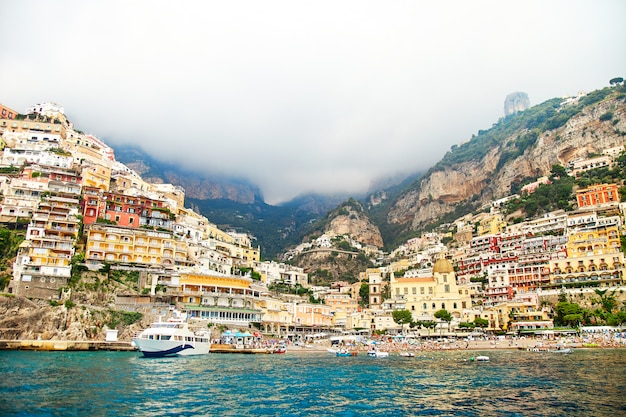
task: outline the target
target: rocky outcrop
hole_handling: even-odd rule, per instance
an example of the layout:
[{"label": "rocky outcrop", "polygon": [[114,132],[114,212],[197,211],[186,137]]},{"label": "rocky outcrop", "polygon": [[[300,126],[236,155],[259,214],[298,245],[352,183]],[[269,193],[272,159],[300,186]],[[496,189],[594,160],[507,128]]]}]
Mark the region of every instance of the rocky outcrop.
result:
[{"label": "rocky outcrop", "polygon": [[[471,203],[478,205],[510,194],[512,184],[528,177],[535,178],[549,174],[553,163],[565,166],[574,159],[587,157],[591,154],[600,154],[604,149],[624,145],[626,128],[626,107],[623,100],[613,98],[586,108],[583,112],[573,117],[559,129],[543,132],[534,145],[525,150],[523,154],[499,166],[499,162],[504,150],[523,132],[517,132],[503,140],[500,145],[489,150],[481,159],[448,166],[442,169],[432,171],[421,180],[418,186],[402,195],[389,209],[387,219],[388,223],[405,224],[409,228],[415,230],[454,211],[456,205]],[[599,117],[610,112],[614,116],[609,120],[601,121]]]},{"label": "rocky outcrop", "polygon": [[346,235],[358,242],[365,245],[372,245],[381,248],[383,245],[383,240],[380,231],[376,225],[368,218],[360,204],[351,200],[352,204],[345,205],[337,211],[335,216],[326,224],[325,233],[332,236],[341,236]]},{"label": "rocky outcrop", "polygon": [[[0,296],[0,339],[7,340],[67,340],[71,341],[104,340],[106,335],[107,323],[115,322],[112,309],[96,305],[82,304],[71,304],[66,307],[63,302],[56,306],[45,300],[38,300],[32,301],[26,298],[18,296]],[[121,323],[116,324],[119,341],[129,341],[137,332],[151,324],[152,318],[145,317],[136,323],[128,325]]]},{"label": "rocky outcrop", "polygon": [[527,94],[523,92],[516,92],[510,94],[506,96],[504,106],[504,112],[505,116],[528,109],[530,106],[530,102],[529,98]]}]

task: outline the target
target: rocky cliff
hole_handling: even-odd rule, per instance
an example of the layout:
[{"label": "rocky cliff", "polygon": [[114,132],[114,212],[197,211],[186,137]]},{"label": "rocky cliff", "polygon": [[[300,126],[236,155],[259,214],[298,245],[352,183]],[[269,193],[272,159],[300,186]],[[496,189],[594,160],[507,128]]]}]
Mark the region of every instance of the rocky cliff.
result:
[{"label": "rocky cliff", "polygon": [[353,240],[366,245],[372,245],[381,248],[383,245],[383,240],[380,231],[376,225],[370,220],[362,209],[357,209],[352,206],[347,206],[345,212],[340,209],[340,213],[329,222],[326,227],[326,233],[339,236],[345,235],[350,236]]},{"label": "rocky cliff", "polygon": [[360,202],[350,199],[331,212],[329,214],[323,224],[324,233],[331,236],[348,236],[352,239],[364,245],[372,245],[381,248],[383,245],[383,240],[379,229],[369,218]]},{"label": "rocky cliff", "polygon": [[[487,150],[478,158],[467,158],[457,163],[439,164],[393,203],[388,211],[387,220],[389,224],[403,224],[414,231],[452,212],[460,205],[479,205],[511,194],[511,183],[520,182],[526,178],[535,178],[549,174],[553,163],[565,166],[576,159],[599,154],[605,149],[624,145],[626,126],[626,107],[623,94],[613,93],[601,101],[585,107],[562,126],[555,129],[541,130],[522,126],[503,137],[491,141]],[[567,104],[550,116],[554,119],[567,110]],[[464,149],[456,149],[459,154]],[[450,154],[454,156],[454,149]]]},{"label": "rocky cliff", "polygon": [[106,328],[117,328],[119,341],[130,341],[135,333],[150,325],[152,319],[146,318],[129,325],[125,325],[116,320],[115,311],[93,305],[83,306],[76,306],[52,305],[46,301],[38,300],[32,301],[23,297],[0,296],[0,340],[105,340]]}]

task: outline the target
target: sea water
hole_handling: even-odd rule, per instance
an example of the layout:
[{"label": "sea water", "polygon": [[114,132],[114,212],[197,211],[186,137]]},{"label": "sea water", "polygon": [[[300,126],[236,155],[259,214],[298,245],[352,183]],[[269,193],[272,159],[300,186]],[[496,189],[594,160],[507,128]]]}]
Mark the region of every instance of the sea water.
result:
[{"label": "sea water", "polygon": [[[393,355],[387,358],[370,358],[364,352],[355,357],[336,357],[329,353],[289,353],[280,355],[211,354],[205,356],[145,359],[138,352],[54,352],[0,351],[0,415],[5,416],[613,416],[626,416],[626,350],[579,349],[570,354],[500,350],[484,352],[466,351],[425,352],[409,358]],[[471,362],[471,357],[481,354],[490,356],[490,362]]]}]

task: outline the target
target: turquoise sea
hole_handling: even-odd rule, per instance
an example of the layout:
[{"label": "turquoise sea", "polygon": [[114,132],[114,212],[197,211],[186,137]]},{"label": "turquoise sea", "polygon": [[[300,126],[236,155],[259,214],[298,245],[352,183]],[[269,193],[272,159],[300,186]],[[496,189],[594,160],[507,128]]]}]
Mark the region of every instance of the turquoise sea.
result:
[{"label": "turquoise sea", "polygon": [[[328,353],[289,353],[282,355],[211,354],[207,356],[147,359],[135,352],[56,352],[0,351],[0,415],[5,416],[613,416],[626,416],[626,350],[579,349],[568,355],[497,350],[485,352],[460,351],[423,353],[411,359],[393,355],[388,358],[371,358],[362,352],[356,357],[338,358]],[[491,362],[471,362],[470,357],[480,354],[490,355]]]}]

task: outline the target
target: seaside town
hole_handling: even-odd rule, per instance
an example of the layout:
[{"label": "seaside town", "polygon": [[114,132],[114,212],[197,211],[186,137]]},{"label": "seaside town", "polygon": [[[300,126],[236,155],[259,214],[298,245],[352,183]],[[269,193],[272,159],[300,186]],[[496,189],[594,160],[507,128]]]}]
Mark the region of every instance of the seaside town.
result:
[{"label": "seaside town", "polygon": [[[431,349],[535,348],[565,342],[572,346],[626,346],[624,295],[624,221],[626,202],[621,201],[619,183],[599,183],[575,190],[576,206],[573,210],[559,210],[513,223],[507,222],[500,209],[519,195],[505,196],[440,228],[410,239],[390,253],[344,236],[325,234],[291,249],[282,260],[263,261],[262,250],[249,234],[220,229],[207,218],[185,206],[185,189],[172,184],[146,182],[137,172],[116,160],[114,150],[98,138],[74,128],[61,105],[49,102],[34,105],[22,113],[0,104],[1,157],[0,162],[0,221],[7,230],[24,232],[3,291],[6,296],[18,296],[71,308],[78,302],[73,297],[79,286],[96,289],[104,276],[121,283],[108,305],[115,310],[155,319],[181,310],[195,327],[222,331],[215,344],[234,344],[251,349],[283,345],[304,351],[354,346],[363,350],[375,343],[383,350],[405,351]],[[289,264],[291,257],[311,250],[335,253],[338,238],[351,244],[341,251],[369,257],[371,266],[360,272],[353,282],[337,281],[328,286],[312,285],[305,269]],[[623,143],[590,158],[574,160],[550,177],[545,176],[523,186],[518,193],[528,195],[557,176],[576,176],[588,171],[626,163]],[[118,340],[117,329],[102,325],[90,333],[83,333],[84,340]],[[131,334],[119,334],[120,340],[130,340]],[[10,338],[4,330],[0,340]],[[41,333],[32,339],[46,339]]]}]

